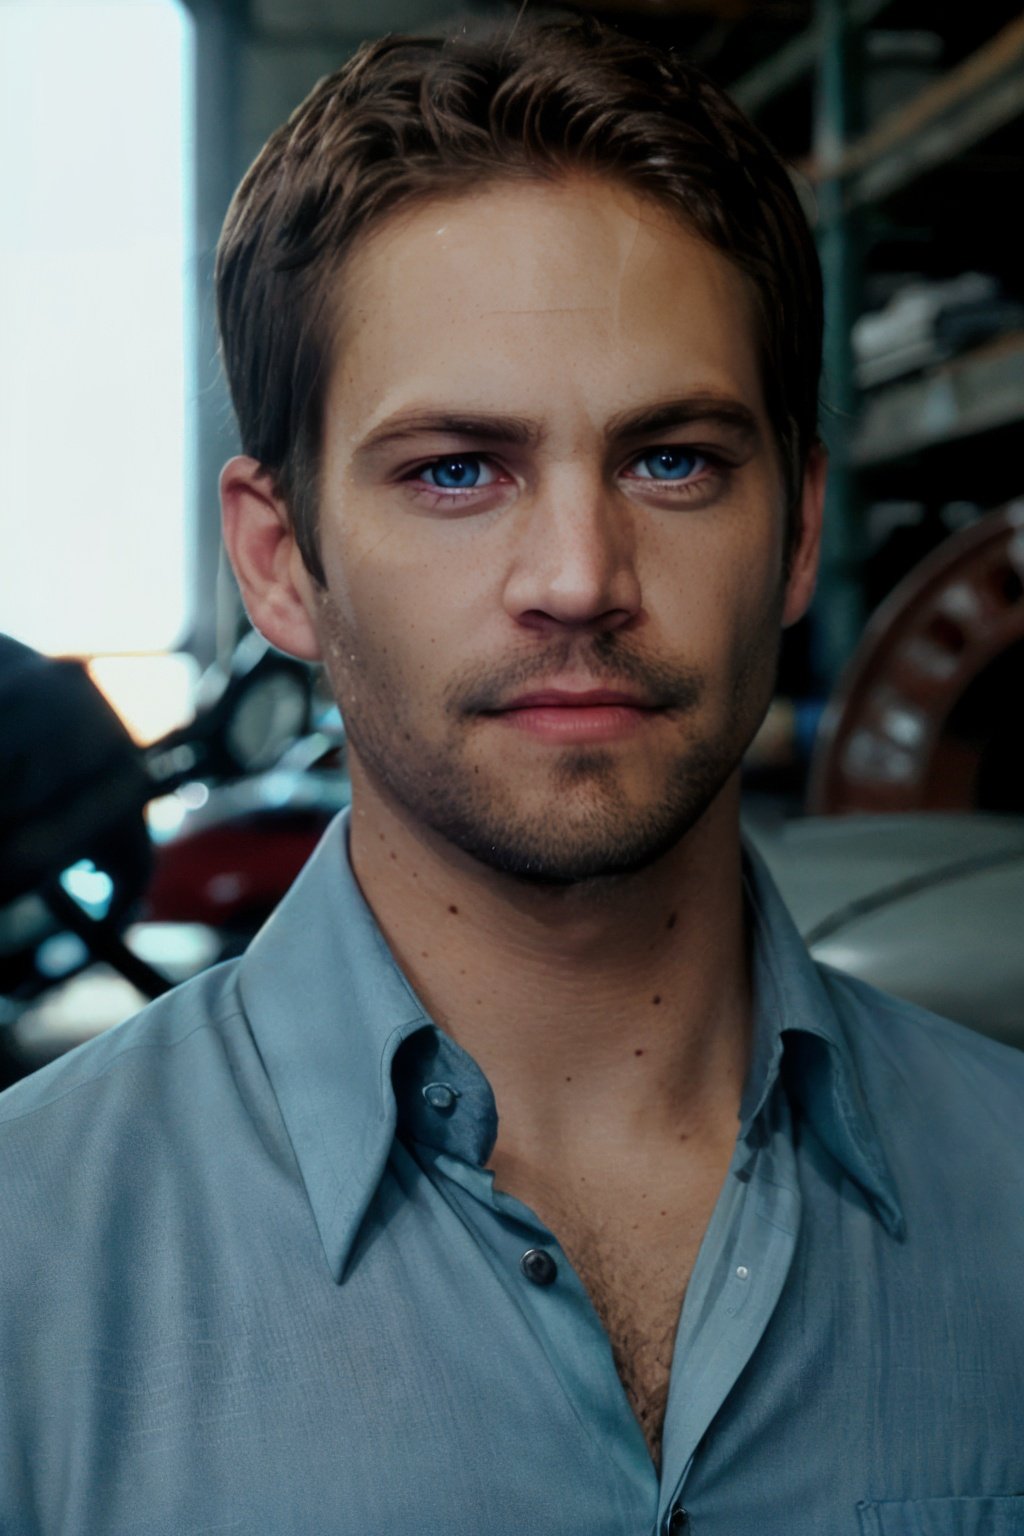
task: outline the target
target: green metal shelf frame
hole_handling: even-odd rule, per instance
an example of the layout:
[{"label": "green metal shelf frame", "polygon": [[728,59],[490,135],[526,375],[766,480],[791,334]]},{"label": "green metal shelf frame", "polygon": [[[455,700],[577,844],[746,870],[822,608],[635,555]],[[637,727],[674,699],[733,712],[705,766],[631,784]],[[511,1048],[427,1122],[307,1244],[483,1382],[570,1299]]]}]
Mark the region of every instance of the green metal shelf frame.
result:
[{"label": "green metal shelf frame", "polygon": [[809,174],[818,204],[817,236],[826,289],[825,391],[831,461],[821,573],[815,607],[818,632],[818,665],[827,686],[836,679],[860,637],[865,616],[860,578],[864,538],[857,474],[954,438],[962,438],[1024,417],[1024,341],[988,345],[919,379],[886,388],[863,399],[855,383],[850,335],[860,304],[867,211],[1024,115],[1024,15],[1012,20],[964,60],[864,134],[858,131],[862,97],[858,33],[883,14],[893,0],[818,0],[813,24],[801,35],[731,85],[731,94],[751,116],[810,74],[814,90],[814,129]]},{"label": "green metal shelf frame", "polygon": [[886,116],[869,134],[849,145],[833,172],[845,181],[844,204],[848,210],[882,200],[1024,115],[1024,14],[1003,28],[979,49],[897,111]]}]

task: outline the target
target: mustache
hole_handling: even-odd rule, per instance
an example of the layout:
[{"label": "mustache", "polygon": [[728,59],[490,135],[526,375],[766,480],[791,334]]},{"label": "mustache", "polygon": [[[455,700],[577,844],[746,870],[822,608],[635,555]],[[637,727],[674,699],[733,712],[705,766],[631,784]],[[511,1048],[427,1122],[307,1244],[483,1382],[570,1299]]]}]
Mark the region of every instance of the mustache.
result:
[{"label": "mustache", "polygon": [[589,685],[613,687],[627,684],[651,707],[679,710],[692,709],[702,697],[705,683],[701,672],[683,663],[672,663],[624,646],[613,633],[586,638],[568,637],[529,655],[513,658],[503,665],[477,669],[458,678],[446,689],[446,710],[461,716],[498,711],[529,683],[554,681],[571,668],[585,675]]}]

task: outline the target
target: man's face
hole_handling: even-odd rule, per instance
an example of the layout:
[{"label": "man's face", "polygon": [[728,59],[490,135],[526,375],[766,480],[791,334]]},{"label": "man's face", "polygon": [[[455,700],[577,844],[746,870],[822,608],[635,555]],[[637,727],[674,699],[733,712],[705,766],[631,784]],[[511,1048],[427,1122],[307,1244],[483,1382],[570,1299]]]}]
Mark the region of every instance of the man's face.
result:
[{"label": "man's face", "polygon": [[326,591],[303,588],[349,737],[356,802],[383,799],[410,824],[494,867],[527,879],[564,883],[642,868],[675,844],[729,780],[765,712],[773,684],[780,629],[807,601],[783,575],[784,510],[779,463],[766,417],[758,373],[753,302],[743,275],[663,211],[605,183],[577,180],[502,186],[427,204],[380,227],[356,247],[345,267],[337,358],[326,405],[319,513]]}]

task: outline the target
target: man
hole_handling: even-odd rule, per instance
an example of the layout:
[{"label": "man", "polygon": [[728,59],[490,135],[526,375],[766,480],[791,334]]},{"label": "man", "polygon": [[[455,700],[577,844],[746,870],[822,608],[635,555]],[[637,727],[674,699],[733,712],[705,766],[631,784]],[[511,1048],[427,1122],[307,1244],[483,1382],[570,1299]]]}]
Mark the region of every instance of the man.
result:
[{"label": "man", "polygon": [[480,43],[393,39],[369,47],[317,89],[256,161],[228,214],[218,272],[224,351],[245,447],[222,477],[225,537],[252,621],[280,648],[325,663],[347,725],[354,801],[244,959],[209,973],[2,1099],[2,1532],[192,1532],[780,1536],[1024,1531],[1020,1056],[811,963],[763,869],[740,848],[738,764],[769,703],[780,630],[805,612],[814,583],[825,469],[815,429],[821,302],[811,239],[784,169],[733,107],[689,65],[585,24],[546,24]]}]

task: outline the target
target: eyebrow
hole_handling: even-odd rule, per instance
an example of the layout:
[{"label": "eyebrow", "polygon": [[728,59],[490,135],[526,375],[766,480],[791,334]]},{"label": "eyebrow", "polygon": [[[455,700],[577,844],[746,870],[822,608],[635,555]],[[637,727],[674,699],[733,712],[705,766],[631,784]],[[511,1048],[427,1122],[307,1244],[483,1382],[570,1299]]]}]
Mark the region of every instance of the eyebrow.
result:
[{"label": "eyebrow", "polygon": [[366,456],[394,442],[426,434],[435,434],[466,437],[485,442],[535,447],[543,435],[538,423],[508,415],[481,415],[440,410],[402,413],[387,420],[371,431],[355,450],[356,457]]},{"label": "eyebrow", "polygon": [[643,437],[696,422],[707,423],[729,432],[746,443],[754,441],[760,432],[755,412],[742,402],[731,397],[709,393],[690,395],[621,413],[608,422],[605,433],[607,439]]},{"label": "eyebrow", "polygon": [[[469,413],[442,409],[399,413],[374,428],[354,451],[357,458],[363,458],[395,442],[426,434],[435,434],[470,438],[477,442],[536,447],[545,436],[541,423],[514,415]],[[706,423],[730,433],[745,445],[754,442],[760,433],[756,414],[740,400],[715,393],[697,393],[620,413],[607,422],[604,434],[607,441],[644,437],[697,422]]]}]

